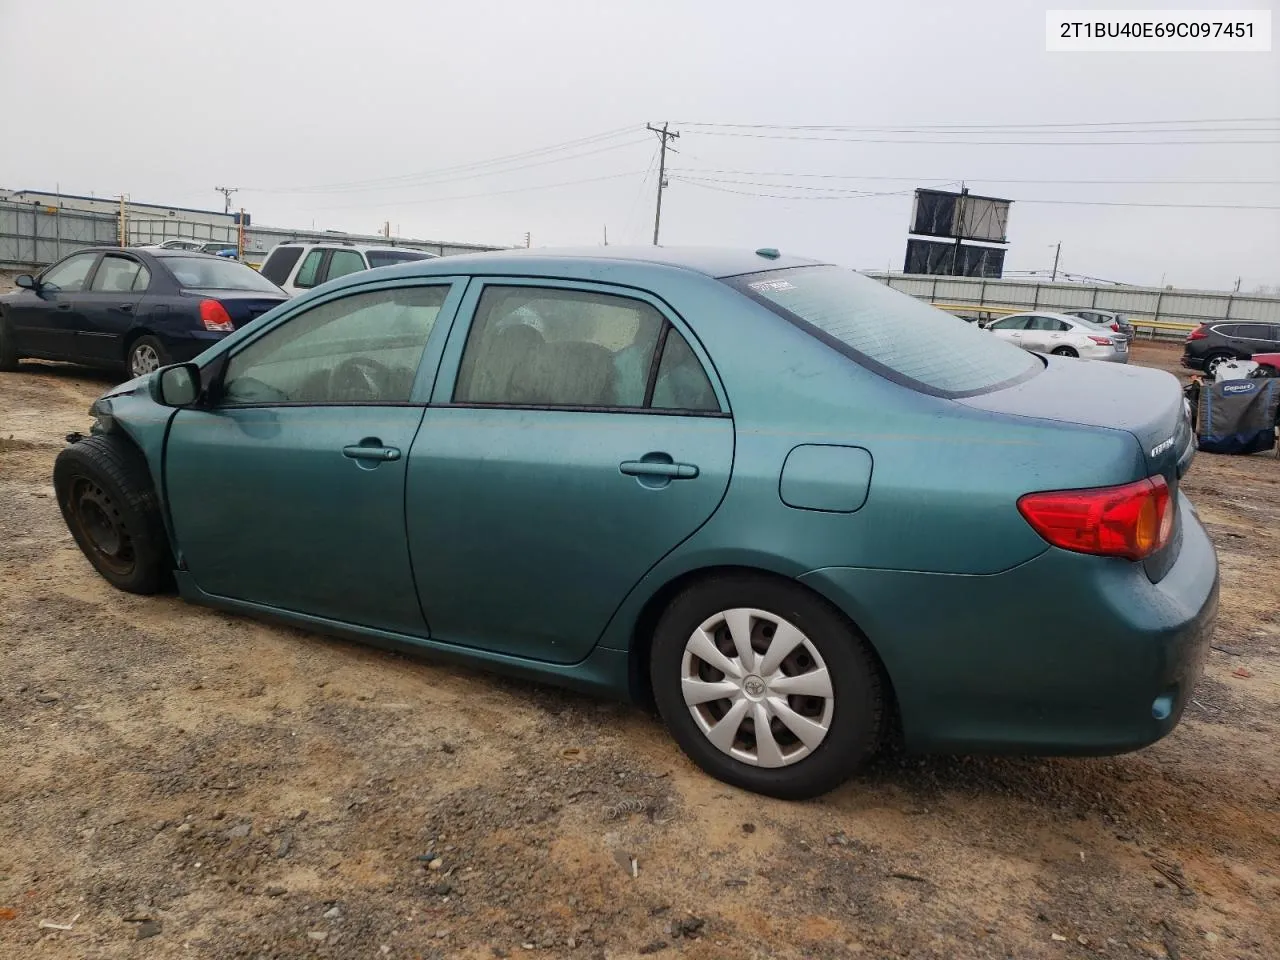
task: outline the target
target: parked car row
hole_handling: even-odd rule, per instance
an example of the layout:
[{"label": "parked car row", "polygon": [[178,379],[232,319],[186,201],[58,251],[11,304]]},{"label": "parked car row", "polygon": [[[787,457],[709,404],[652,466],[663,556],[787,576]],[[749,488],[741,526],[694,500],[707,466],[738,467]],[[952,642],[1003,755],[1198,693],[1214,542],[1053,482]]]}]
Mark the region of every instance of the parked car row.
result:
[{"label": "parked car row", "polygon": [[433,254],[404,248],[331,244],[283,244],[273,248],[261,272],[235,260],[235,247],[226,252],[224,243],[172,238],[159,245],[132,248],[98,247],[74,252],[37,274],[16,277],[17,290],[0,298],[0,370],[11,369],[23,358],[72,362],[101,368],[123,368],[134,377],[166,364],[190,359],[221,338],[294,295],[340,276],[396,263],[431,258]]},{"label": "parked car row", "polygon": [[1029,351],[1071,358],[1082,358],[1124,363],[1128,363],[1128,339],[1107,325],[1069,314],[1049,312],[1032,312],[1010,315],[988,323],[984,328],[988,333]]}]

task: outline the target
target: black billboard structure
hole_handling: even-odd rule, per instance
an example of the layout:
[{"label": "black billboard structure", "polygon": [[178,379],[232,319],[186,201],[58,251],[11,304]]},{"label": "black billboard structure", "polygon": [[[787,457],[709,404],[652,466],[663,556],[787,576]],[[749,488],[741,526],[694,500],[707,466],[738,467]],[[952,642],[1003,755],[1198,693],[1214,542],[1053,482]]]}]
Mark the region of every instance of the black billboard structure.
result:
[{"label": "black billboard structure", "polygon": [[959,193],[920,188],[915,191],[912,217],[904,267],[904,273],[1001,278],[1007,242],[1007,222],[1011,200],[972,195],[964,188]]}]

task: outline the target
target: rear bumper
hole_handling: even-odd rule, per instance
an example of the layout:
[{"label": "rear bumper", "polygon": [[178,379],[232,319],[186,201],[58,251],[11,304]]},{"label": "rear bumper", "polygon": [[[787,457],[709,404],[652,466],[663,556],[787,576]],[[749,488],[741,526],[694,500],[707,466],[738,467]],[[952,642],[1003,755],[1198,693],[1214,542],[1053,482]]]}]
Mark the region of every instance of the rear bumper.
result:
[{"label": "rear bumper", "polygon": [[992,752],[1101,755],[1138,749],[1167,735],[1176,725],[1202,668],[1218,606],[1218,562],[1212,544],[1185,498],[1180,498],[1183,547],[1166,576],[1153,585],[1140,563],[1083,556],[1052,548],[1014,569],[993,576],[954,576],[841,568],[818,569],[800,578],[844,609],[867,634],[883,660],[898,700],[906,746],[917,751]]},{"label": "rear bumper", "polygon": [[192,330],[179,333],[162,332],[157,335],[164,345],[174,363],[188,362],[228,335],[228,333],[202,330]]}]

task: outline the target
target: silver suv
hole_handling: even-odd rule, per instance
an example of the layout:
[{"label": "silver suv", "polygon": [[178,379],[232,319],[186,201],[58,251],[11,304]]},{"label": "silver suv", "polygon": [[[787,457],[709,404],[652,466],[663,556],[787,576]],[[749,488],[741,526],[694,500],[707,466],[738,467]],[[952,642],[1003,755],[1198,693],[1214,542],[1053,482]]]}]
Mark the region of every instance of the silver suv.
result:
[{"label": "silver suv", "polygon": [[438,255],[419,250],[401,247],[354,244],[334,241],[321,243],[284,243],[272,248],[260,270],[261,275],[275,283],[291,295],[295,296],[327,281],[352,273],[393,264],[436,257]]}]

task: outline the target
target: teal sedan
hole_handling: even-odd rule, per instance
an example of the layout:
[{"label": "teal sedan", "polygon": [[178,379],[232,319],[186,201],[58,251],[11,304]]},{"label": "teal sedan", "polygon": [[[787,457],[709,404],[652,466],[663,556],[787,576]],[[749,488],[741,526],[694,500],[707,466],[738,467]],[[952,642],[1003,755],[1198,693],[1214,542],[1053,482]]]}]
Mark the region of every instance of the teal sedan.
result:
[{"label": "teal sedan", "polygon": [[1201,668],[1217,608],[1217,558],[1192,505],[1178,489],[1195,449],[1177,380],[1165,372],[1031,354],[848,269],[768,251],[657,249],[502,252],[442,258],[359,273],[324,285],[243,326],[196,358],[123,384],[93,404],[94,429],[59,453],[53,475],[59,504],[73,537],[100,574],[120,589],[147,594],[174,586],[189,601],[408,652],[422,653],[654,705],[686,754],[713,777],[783,799],[817,796],[848,778],[892,736],[912,751],[1108,754],[1147,746],[1175,727]]}]

